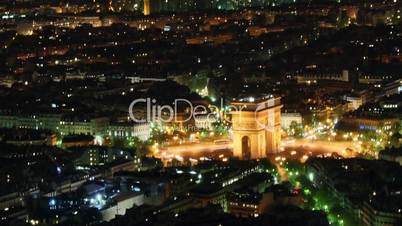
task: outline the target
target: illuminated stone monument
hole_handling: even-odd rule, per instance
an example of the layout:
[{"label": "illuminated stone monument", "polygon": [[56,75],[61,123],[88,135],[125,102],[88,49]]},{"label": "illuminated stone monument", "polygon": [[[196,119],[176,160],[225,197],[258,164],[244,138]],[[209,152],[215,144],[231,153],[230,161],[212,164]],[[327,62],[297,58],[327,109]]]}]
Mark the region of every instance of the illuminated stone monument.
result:
[{"label": "illuminated stone monument", "polygon": [[254,100],[254,98],[243,99],[237,102],[233,102],[231,111],[232,119],[233,143],[233,155],[242,159],[250,159],[265,158],[270,153],[275,153],[279,151],[281,139],[281,128],[280,124],[281,120],[281,110],[282,106],[279,98],[270,97],[268,98],[258,100]]}]

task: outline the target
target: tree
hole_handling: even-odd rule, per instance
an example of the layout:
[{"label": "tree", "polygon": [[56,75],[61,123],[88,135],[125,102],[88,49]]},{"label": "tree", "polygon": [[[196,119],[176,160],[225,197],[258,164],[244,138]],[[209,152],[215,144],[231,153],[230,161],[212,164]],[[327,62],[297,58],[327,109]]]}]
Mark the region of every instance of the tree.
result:
[{"label": "tree", "polygon": [[160,144],[161,144],[165,143],[168,139],[168,136],[166,132],[158,128],[152,128],[151,135],[151,136],[150,140],[154,142],[156,142]]},{"label": "tree", "polygon": [[127,139],[123,138],[113,138],[111,141],[111,146],[117,148],[126,148],[130,145],[127,144],[129,144]]},{"label": "tree", "polygon": [[338,27],[340,28],[344,28],[350,25],[348,24],[351,22],[350,19],[347,14],[346,11],[341,11],[339,14],[338,18],[337,19],[338,23]]},{"label": "tree", "polygon": [[390,147],[392,147],[399,148],[401,145],[400,140],[402,139],[402,135],[398,132],[395,133],[391,136],[389,142],[390,140]]},{"label": "tree", "polygon": [[129,143],[130,147],[134,147],[134,153],[131,154],[136,155],[142,157],[147,155],[148,153],[149,152],[147,143],[143,141],[137,137],[131,137],[129,141]]},{"label": "tree", "polygon": [[301,137],[303,134],[303,128],[302,124],[295,122],[297,121],[292,121],[289,127],[289,130],[290,134],[296,137]]},{"label": "tree", "polygon": [[225,124],[225,123],[221,121],[217,121],[217,122],[212,123],[213,129],[214,132],[219,135],[226,136],[228,135],[228,128]]}]

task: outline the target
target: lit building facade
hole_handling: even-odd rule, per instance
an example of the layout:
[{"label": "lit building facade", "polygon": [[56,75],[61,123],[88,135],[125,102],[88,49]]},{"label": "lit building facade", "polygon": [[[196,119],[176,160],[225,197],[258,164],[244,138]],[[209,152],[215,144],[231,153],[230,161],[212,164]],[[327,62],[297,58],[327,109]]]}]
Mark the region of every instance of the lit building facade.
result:
[{"label": "lit building facade", "polygon": [[57,114],[39,114],[37,115],[0,115],[0,127],[3,128],[13,128],[36,129],[43,129],[47,130],[56,131],[60,129],[60,127],[61,115]]},{"label": "lit building facade", "polygon": [[144,0],[144,7],[143,14],[146,15],[150,15],[151,11],[150,0]]},{"label": "lit building facade", "polygon": [[[402,212],[401,208],[395,207],[397,208],[392,209],[390,204],[385,203],[379,204],[380,201],[375,201],[371,200],[370,202],[364,202],[364,203],[360,211],[360,218],[365,225],[372,226],[396,225],[400,225],[402,221]],[[386,206],[389,208],[383,208],[379,207],[382,205],[382,206]]]},{"label": "lit building facade", "polygon": [[256,194],[252,195],[248,194],[239,194],[233,195],[228,198],[228,212],[233,215],[237,217],[242,217],[246,218],[251,217],[257,217],[263,213],[267,211],[268,207],[273,203],[273,193],[265,193],[263,194]]},{"label": "lit building facade", "polygon": [[302,115],[299,113],[282,113],[281,116],[281,127],[284,129],[289,129],[290,125],[294,122],[298,124],[302,124]]},{"label": "lit building facade", "polygon": [[151,124],[149,123],[134,123],[136,124],[130,123],[119,123],[115,124],[109,124],[107,133],[110,137],[115,138],[121,138],[138,137],[140,140],[145,141],[149,139],[151,132]]}]

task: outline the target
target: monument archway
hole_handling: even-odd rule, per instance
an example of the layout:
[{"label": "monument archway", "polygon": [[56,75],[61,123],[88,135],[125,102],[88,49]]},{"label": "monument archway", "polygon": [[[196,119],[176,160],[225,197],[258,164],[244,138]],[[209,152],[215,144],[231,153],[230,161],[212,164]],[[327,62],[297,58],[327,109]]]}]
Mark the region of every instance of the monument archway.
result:
[{"label": "monument archway", "polygon": [[280,132],[281,110],[282,106],[280,102],[280,98],[270,98],[258,101],[246,102],[248,101],[235,102],[231,103],[233,107],[231,112],[232,118],[233,144],[233,155],[242,159],[255,159],[267,157],[267,154],[279,152],[281,137]]}]

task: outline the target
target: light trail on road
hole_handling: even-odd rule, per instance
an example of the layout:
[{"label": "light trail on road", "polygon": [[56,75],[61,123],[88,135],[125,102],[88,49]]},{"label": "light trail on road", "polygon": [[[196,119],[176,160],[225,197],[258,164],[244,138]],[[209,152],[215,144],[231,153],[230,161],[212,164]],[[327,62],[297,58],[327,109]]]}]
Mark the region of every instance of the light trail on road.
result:
[{"label": "light trail on road", "polygon": [[[309,158],[315,156],[329,157],[335,153],[340,157],[350,158],[356,156],[356,152],[353,145],[353,142],[349,141],[335,141],[315,140],[313,141],[305,139],[299,139],[292,142],[282,142],[284,143],[282,151],[278,153],[269,154],[268,158],[274,163],[280,161],[292,159],[301,161],[305,161]],[[198,159],[201,157],[216,158],[219,156],[229,157],[233,155],[233,143],[229,142],[222,144],[217,144],[213,142],[206,142],[200,143],[175,145],[164,147],[159,147],[155,153],[154,151],[154,156],[158,158],[163,158],[167,159],[171,158],[186,159],[192,158],[193,159]]]}]

